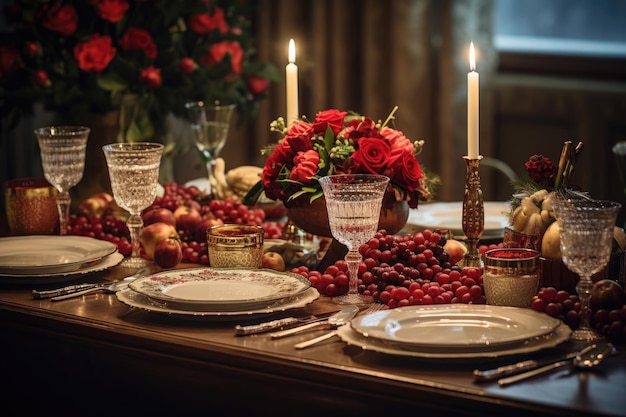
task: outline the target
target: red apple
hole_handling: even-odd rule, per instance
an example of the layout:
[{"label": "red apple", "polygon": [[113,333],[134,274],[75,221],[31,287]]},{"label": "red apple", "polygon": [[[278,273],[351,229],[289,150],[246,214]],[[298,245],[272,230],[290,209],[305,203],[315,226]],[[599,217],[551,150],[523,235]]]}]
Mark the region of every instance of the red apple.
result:
[{"label": "red apple", "polygon": [[202,217],[199,210],[194,207],[185,205],[181,205],[175,209],[174,214],[176,225],[177,230],[183,230],[189,233],[195,233],[196,230],[202,219]]},{"label": "red apple", "polygon": [[268,269],[272,269],[280,272],[284,272],[286,268],[284,259],[280,253],[269,251],[263,254],[262,259],[262,268]]},{"label": "red apple", "polygon": [[156,244],[154,251],[154,260],[157,265],[162,268],[172,268],[179,264],[182,260],[182,247],[179,238],[167,238],[160,241]]},{"label": "red apple", "polygon": [[139,240],[144,250],[145,255],[147,259],[152,260],[154,259],[154,253],[156,245],[161,241],[170,238],[178,239],[179,237],[175,227],[166,223],[158,222],[143,227],[140,233]]},{"label": "red apple", "polygon": [[167,208],[161,207],[155,207],[147,210],[141,216],[143,220],[145,226],[155,223],[160,222],[176,226],[176,220],[173,212]]},{"label": "red apple", "polygon": [[195,238],[197,242],[205,242],[207,237],[206,236],[207,229],[211,227],[224,224],[223,220],[214,217],[211,213],[203,216],[201,221],[198,225],[196,229],[196,233]]},{"label": "red apple", "polygon": [[447,239],[447,240],[443,247],[444,249],[450,256],[449,260],[451,264],[456,264],[463,259],[467,251],[467,246],[461,242],[457,240],[453,239]]}]

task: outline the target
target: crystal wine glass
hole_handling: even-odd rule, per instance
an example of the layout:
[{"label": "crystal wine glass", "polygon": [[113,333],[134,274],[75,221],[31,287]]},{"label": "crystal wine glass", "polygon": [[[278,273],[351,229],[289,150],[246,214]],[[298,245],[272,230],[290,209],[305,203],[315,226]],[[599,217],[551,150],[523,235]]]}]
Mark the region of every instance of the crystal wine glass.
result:
[{"label": "crystal wine glass", "polygon": [[571,340],[586,341],[593,341],[603,337],[590,327],[590,299],[593,286],[592,275],[602,270],[609,263],[614,233],[614,228],[621,205],[617,202],[586,199],[558,199],[553,205],[559,228],[560,244],[563,260],[568,269],[580,276],[576,289],[581,303],[581,310],[580,325],[571,335]]},{"label": "crystal wine glass", "polygon": [[59,235],[66,235],[71,201],[69,190],[77,184],[82,179],[83,175],[87,142],[90,131],[89,127],[79,126],[51,126],[39,128],[34,131],[38,141],[44,174],[49,183],[58,190],[57,200],[57,206],[59,214]]},{"label": "crystal wine glass", "polygon": [[150,206],[156,198],[160,161],[164,146],[158,143],[142,142],[134,143],[117,143],[105,145],[102,148],[107,162],[112,191],[117,205],[129,212],[130,216],[126,223],[129,229],[132,248],[132,255],[122,262],[122,266],[131,269],[138,269],[146,266],[150,263],[139,255],[139,235],[143,226],[143,221],[140,214],[142,210]]},{"label": "crystal wine glass", "polygon": [[347,247],[348,251],[344,258],[348,266],[349,276],[349,293],[332,298],[338,304],[367,304],[373,301],[372,297],[359,294],[358,289],[358,268],[363,256],[359,252],[359,246],[367,241],[375,235],[378,226],[383,196],[389,181],[388,177],[379,175],[359,174],[347,174],[343,175],[330,175],[319,179],[324,194],[332,236],[338,241]]},{"label": "crystal wine glass", "polygon": [[187,110],[191,121],[192,128],[195,134],[195,142],[197,147],[202,154],[206,163],[207,173],[211,190],[211,195],[214,188],[215,179],[213,174],[215,162],[224,146],[227,140],[229,133],[231,119],[236,106],[234,104],[230,105],[221,105],[217,102],[212,105],[209,105],[202,101],[190,102],[184,104]]}]

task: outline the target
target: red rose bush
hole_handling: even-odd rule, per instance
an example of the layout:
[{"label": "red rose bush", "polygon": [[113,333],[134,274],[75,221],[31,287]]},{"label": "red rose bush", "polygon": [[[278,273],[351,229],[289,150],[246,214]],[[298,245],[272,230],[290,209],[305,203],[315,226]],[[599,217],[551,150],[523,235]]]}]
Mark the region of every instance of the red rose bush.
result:
[{"label": "red rose bush", "polygon": [[392,119],[397,107],[384,122],[376,122],[372,119],[358,114],[334,109],[330,109],[319,112],[311,122],[305,118],[287,127],[281,117],[271,124],[271,130],[283,135],[279,142],[261,151],[267,158],[260,182],[249,191],[247,198],[248,202],[254,201],[264,192],[266,197],[272,200],[279,200],[289,206],[297,197],[307,196],[311,202],[323,195],[318,179],[326,175],[357,173],[386,175],[390,178],[390,188],[394,190],[397,201],[406,200],[411,208],[416,208],[419,201],[429,199],[434,181],[430,179],[421,166],[417,158],[423,147],[424,141],[411,141],[400,131],[388,126]]},{"label": "red rose bush", "polygon": [[104,114],[116,109],[131,117],[122,121],[126,141],[151,140],[155,131],[163,131],[167,114],[185,116],[184,102],[191,100],[217,100],[225,104],[236,104],[240,117],[256,116],[259,101],[267,96],[269,83],[280,79],[276,67],[253,60],[254,49],[249,12],[233,0],[69,0],[49,1],[16,0],[3,10],[6,22],[15,30],[0,43],[0,112],[8,117],[10,126],[15,125],[22,114],[31,112],[35,103],[42,103],[45,109],[54,112],[62,123],[82,124],[87,113]]}]

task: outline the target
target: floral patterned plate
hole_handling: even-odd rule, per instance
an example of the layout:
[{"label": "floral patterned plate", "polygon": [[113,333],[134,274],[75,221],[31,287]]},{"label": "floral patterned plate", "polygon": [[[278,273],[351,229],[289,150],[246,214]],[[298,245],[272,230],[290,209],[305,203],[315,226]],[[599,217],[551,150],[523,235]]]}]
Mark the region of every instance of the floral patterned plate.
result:
[{"label": "floral patterned plate", "polygon": [[168,307],[178,309],[198,311],[238,311],[264,308],[275,303],[290,300],[307,290],[311,285],[309,280],[297,274],[266,269],[230,268],[191,268],[186,269],[167,271],[137,279],[129,284],[131,289],[148,297],[153,300],[167,303]]},{"label": "floral patterned plate", "polygon": [[289,310],[302,308],[319,298],[320,294],[313,286],[296,296],[292,297],[288,300],[275,303],[262,308],[254,309],[247,309],[239,311],[195,311],[187,309],[177,309],[173,308],[166,303],[159,302],[134,291],[129,288],[117,292],[116,295],[119,301],[131,307],[141,309],[149,312],[162,314],[181,319],[199,321],[244,321],[248,319],[256,319],[260,316],[264,317],[269,316]]}]

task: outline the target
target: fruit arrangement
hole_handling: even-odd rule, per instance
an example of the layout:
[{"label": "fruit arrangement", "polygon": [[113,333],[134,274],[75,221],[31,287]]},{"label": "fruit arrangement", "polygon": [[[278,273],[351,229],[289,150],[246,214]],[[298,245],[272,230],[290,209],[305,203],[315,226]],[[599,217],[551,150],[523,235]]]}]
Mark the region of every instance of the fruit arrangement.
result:
[{"label": "fruit arrangement", "polygon": [[[390,308],[408,305],[425,304],[464,303],[485,304],[485,299],[482,283],[482,269],[474,267],[461,267],[451,261],[451,255],[445,248],[448,242],[444,236],[438,231],[427,230],[402,236],[391,235],[381,228],[374,237],[360,247],[359,251],[363,257],[359,270],[359,292],[371,296],[377,301],[385,304]],[[345,293],[348,289],[349,274],[346,261],[338,260],[324,271],[311,270],[305,266],[296,267],[289,270],[310,279],[312,285],[323,295],[333,296]],[[479,249],[483,252],[499,245],[483,246]],[[462,247],[454,245],[453,250],[464,252]]]},{"label": "fruit arrangement", "polygon": [[[614,280],[604,279],[596,282],[592,290],[590,318],[591,326],[610,341],[617,344],[626,343],[626,294],[620,284]],[[558,290],[553,287],[545,287],[540,289],[538,293],[534,298],[531,308],[538,311],[560,319],[572,329],[576,329],[580,322],[581,306],[578,295],[569,293],[563,290]]]},{"label": "fruit arrangement", "polygon": [[[209,200],[205,194],[195,186],[188,187],[174,183],[163,183],[164,194],[157,197],[151,206],[142,211],[144,226],[139,238],[142,249],[142,256],[154,261],[163,268],[171,268],[182,262],[200,263],[208,266],[208,259],[206,239],[206,228],[227,223],[260,225],[264,227],[266,239],[281,238],[283,223],[265,221],[265,212],[261,209],[247,207],[241,201],[228,197],[222,200]],[[98,193],[81,203],[77,212],[71,215],[68,234],[88,236],[109,241],[117,245],[121,254],[129,255],[132,249],[129,240],[129,232],[125,222],[125,213],[117,208],[112,197],[106,193]]]}]

